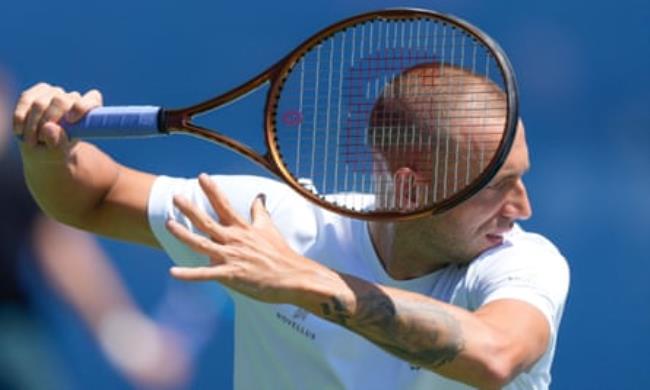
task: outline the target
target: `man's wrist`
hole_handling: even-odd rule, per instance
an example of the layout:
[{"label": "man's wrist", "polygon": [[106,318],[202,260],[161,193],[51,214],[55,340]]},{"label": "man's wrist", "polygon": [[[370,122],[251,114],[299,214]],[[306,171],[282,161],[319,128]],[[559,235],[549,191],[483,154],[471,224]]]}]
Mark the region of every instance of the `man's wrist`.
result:
[{"label": "man's wrist", "polygon": [[298,287],[293,290],[291,294],[290,303],[303,308],[317,315],[325,318],[331,320],[331,318],[327,318],[327,308],[331,305],[333,301],[339,301],[348,296],[350,291],[344,279],[343,275],[334,270],[318,264],[318,267],[314,267],[308,270],[308,275],[300,279],[300,283]]}]

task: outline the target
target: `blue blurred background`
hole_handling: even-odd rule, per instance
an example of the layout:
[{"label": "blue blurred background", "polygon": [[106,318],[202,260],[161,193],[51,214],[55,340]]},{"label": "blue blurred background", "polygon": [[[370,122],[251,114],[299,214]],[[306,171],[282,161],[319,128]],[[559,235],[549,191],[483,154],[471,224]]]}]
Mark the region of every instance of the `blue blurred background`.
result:
[{"label": "blue blurred background", "polygon": [[[545,2],[336,0],[282,1],[116,0],[101,2],[74,0],[4,1],[0,7],[0,65],[14,76],[18,91],[42,80],[76,90],[102,89],[107,104],[155,104],[173,107],[192,103],[230,88],[263,70],[314,32],[342,18],[373,9],[401,6],[429,8],[462,17],[489,33],[507,51],[518,75],[522,111],[532,155],[532,169],[527,178],[535,216],[524,227],[546,234],[560,247],[572,266],[572,283],[553,371],[555,389],[650,389],[649,351],[650,347],[650,92],[650,2],[638,0],[600,1],[549,0]],[[112,156],[128,165],[157,173],[191,176],[200,172],[267,173],[232,153],[192,139],[177,136],[167,139],[101,142]],[[127,387],[104,361],[77,320],[62,306],[44,293],[44,316],[53,322],[49,331],[74,388],[118,389]],[[118,242],[102,240],[140,305],[151,312],[166,289],[169,260],[163,253]],[[230,388],[232,342],[230,338],[232,311],[218,286],[210,287],[207,293],[220,309],[212,337],[199,352],[195,388]],[[235,134],[260,149],[263,93],[214,114],[214,120],[225,133]]]}]

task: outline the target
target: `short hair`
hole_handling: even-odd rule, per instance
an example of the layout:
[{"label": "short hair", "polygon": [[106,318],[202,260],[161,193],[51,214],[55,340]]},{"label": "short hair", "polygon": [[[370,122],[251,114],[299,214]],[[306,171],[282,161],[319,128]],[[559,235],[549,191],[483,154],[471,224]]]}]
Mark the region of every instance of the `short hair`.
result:
[{"label": "short hair", "polygon": [[403,166],[417,167],[423,178],[445,178],[443,186],[427,196],[446,196],[458,186],[459,180],[471,181],[482,172],[484,165],[488,163],[482,156],[492,156],[498,145],[505,126],[506,114],[506,96],[502,89],[490,79],[455,66],[435,62],[416,66],[405,71],[386,85],[371,112],[368,133],[368,143],[377,158],[383,159],[387,175]]}]

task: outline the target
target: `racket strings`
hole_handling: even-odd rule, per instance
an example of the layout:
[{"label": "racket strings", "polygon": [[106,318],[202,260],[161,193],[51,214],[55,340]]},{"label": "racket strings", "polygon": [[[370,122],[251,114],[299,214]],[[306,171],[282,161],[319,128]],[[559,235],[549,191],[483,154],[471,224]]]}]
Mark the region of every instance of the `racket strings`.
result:
[{"label": "racket strings", "polygon": [[294,177],[308,177],[318,191],[333,202],[355,210],[408,210],[428,207],[451,196],[471,183],[491,160],[501,141],[507,111],[499,73],[489,74],[496,66],[489,50],[466,32],[438,20],[415,19],[411,20],[379,20],[365,23],[338,32],[306,52],[287,76],[278,103],[275,126],[283,160]]}]

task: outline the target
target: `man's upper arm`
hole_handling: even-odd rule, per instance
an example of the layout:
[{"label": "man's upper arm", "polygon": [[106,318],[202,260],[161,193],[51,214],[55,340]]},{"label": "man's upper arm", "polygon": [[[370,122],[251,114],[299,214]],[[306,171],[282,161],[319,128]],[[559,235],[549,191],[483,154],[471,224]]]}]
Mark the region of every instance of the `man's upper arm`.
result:
[{"label": "man's upper arm", "polygon": [[475,311],[475,315],[500,336],[502,351],[509,361],[514,363],[517,367],[516,371],[525,370],[537,361],[546,351],[551,335],[550,325],[544,314],[536,307],[524,301],[515,299],[500,299],[488,303]]},{"label": "man's upper arm", "polygon": [[151,174],[131,169],[120,165],[118,174],[105,198],[89,216],[85,224],[88,230],[107,237],[160,247],[150,228],[147,213],[148,199],[156,176]]},{"label": "man's upper arm", "polygon": [[552,356],[557,338],[557,334],[569,286],[570,274],[567,262],[552,244],[540,236],[521,233],[513,243],[478,260],[471,271],[470,294],[475,315],[499,335],[499,339],[505,341],[499,344],[506,352],[507,361],[514,362],[519,371],[527,369],[547,353]]}]

